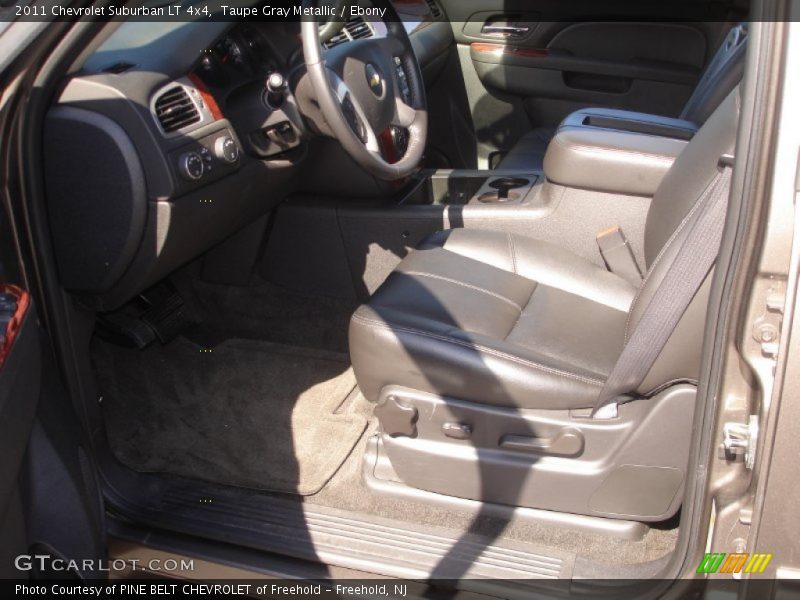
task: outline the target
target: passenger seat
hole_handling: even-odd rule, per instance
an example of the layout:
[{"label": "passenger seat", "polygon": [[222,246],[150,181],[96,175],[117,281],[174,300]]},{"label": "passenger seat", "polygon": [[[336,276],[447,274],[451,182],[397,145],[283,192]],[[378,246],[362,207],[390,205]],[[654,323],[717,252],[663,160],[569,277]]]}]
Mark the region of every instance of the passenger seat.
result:
[{"label": "passenger seat", "polygon": [[[746,48],[747,24],[739,24],[731,29],[709,65],[694,91],[681,112],[679,119],[701,126],[741,80],[744,67],[744,60]],[[557,130],[551,128],[537,128],[521,137],[513,148],[505,155],[496,168],[516,170],[542,170],[544,157],[549,143]]]}]

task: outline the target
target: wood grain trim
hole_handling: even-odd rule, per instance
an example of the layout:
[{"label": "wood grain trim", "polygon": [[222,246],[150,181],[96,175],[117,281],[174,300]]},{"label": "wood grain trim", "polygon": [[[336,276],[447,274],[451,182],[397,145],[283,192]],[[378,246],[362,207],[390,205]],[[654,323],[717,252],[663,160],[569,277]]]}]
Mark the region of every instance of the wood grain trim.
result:
[{"label": "wood grain trim", "polygon": [[527,58],[545,58],[549,56],[549,51],[546,49],[512,46],[498,43],[480,42],[475,42],[470,45],[472,51],[481,54],[490,54],[498,56],[513,56]]},{"label": "wood grain trim", "polygon": [[401,157],[399,158],[392,134],[391,128],[387,128],[378,136],[378,140],[381,151],[381,153],[386,161],[390,164],[398,162]]},{"label": "wood grain trim", "polygon": [[188,77],[189,79],[199,92],[203,101],[208,108],[215,121],[223,119],[224,116],[215,99],[203,82],[195,73],[191,73]]},{"label": "wood grain trim", "polygon": [[0,368],[10,353],[16,337],[22,327],[23,320],[27,312],[30,302],[30,296],[27,292],[16,286],[8,284],[0,284],[0,294],[6,294],[11,296],[16,299],[16,308],[14,313],[5,327],[4,336],[4,340],[0,346]]}]

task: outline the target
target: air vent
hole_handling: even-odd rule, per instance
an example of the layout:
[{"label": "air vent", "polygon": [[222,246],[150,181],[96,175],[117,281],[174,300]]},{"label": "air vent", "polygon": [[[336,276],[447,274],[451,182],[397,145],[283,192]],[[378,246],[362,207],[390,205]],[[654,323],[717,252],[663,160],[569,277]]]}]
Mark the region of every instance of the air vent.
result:
[{"label": "air vent", "polygon": [[325,48],[331,48],[345,42],[352,40],[368,38],[373,36],[373,32],[371,26],[360,17],[352,17],[345,25],[342,31],[325,43]]},{"label": "air vent", "polygon": [[334,36],[323,45],[329,49],[342,43],[349,41],[349,37],[347,35],[344,30]]},{"label": "air vent", "polygon": [[194,103],[189,96],[185,89],[181,86],[176,86],[164,92],[155,102],[155,110],[156,116],[162,127],[165,133],[173,132],[200,121],[202,117]]},{"label": "air vent", "polygon": [[369,24],[364,21],[361,17],[356,17],[355,19],[351,20],[345,25],[345,29],[352,39],[360,39],[372,37],[372,30]]},{"label": "air vent", "polygon": [[442,14],[441,10],[437,4],[435,0],[425,0],[430,10],[431,15],[436,19],[440,18]]}]

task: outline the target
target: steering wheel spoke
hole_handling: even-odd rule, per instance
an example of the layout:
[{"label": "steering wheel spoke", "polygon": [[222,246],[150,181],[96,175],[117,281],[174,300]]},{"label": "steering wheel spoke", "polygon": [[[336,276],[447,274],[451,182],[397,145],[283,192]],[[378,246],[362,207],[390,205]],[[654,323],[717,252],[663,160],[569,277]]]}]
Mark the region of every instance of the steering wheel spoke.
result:
[{"label": "steering wheel spoke", "polygon": [[349,114],[344,115],[353,131],[365,147],[373,154],[381,155],[378,139],[372,127],[363,112],[355,101],[350,96],[346,97],[342,107],[343,113],[348,110]]},{"label": "steering wheel spoke", "polygon": [[371,153],[380,155],[380,147],[377,137],[356,97],[351,92],[344,81],[334,71],[328,70],[328,77],[332,88],[339,102],[340,109],[349,127],[361,142]]},{"label": "steering wheel spoke", "polygon": [[406,103],[399,95],[396,99],[395,115],[392,120],[392,125],[398,126],[406,129],[412,126],[417,117],[417,111]]},{"label": "steering wheel spoke", "polygon": [[[304,19],[301,25],[303,49],[308,79],[311,83],[318,108],[309,110],[311,115],[324,118],[325,132],[337,139],[345,150],[370,174],[386,180],[400,180],[416,170],[424,152],[427,133],[427,115],[425,107],[424,84],[408,35],[390,0],[372,0],[373,4],[386,10],[386,34],[339,44],[325,52],[321,46],[318,24],[312,19]],[[402,155],[396,156],[382,148],[386,131],[401,134],[404,143],[396,148]],[[303,0],[303,6],[311,6],[314,0]],[[402,74],[397,68],[398,58],[403,67]]]}]

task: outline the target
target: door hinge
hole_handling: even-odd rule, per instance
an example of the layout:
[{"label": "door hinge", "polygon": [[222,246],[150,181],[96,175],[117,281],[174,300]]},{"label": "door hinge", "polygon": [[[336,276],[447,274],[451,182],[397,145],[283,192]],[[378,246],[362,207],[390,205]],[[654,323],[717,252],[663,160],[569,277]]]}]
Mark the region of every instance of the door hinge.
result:
[{"label": "door hinge", "polygon": [[733,422],[726,422],[723,427],[723,441],[720,448],[720,458],[729,461],[736,461],[743,460],[747,469],[752,469],[755,461],[755,457],[759,428],[757,415],[751,415],[747,423]]}]

